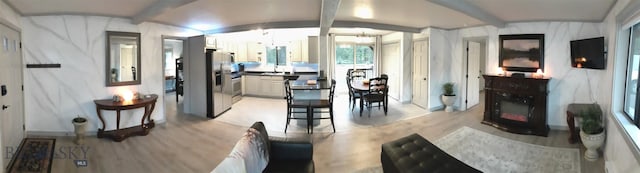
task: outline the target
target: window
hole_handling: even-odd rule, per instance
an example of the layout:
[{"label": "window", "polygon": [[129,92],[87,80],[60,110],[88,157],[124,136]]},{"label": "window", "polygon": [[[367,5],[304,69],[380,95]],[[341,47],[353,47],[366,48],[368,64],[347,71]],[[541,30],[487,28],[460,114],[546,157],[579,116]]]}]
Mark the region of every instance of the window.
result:
[{"label": "window", "polygon": [[336,48],[336,64],[359,64],[364,65],[369,64],[373,64],[373,45],[361,45],[343,44],[339,44]]},{"label": "window", "polygon": [[274,65],[286,65],[286,46],[275,46],[273,47],[268,47],[266,48],[267,64]]},{"label": "window", "polygon": [[640,24],[637,24],[633,26],[632,25],[631,29],[628,52],[629,52],[628,56],[626,78],[625,90],[624,107],[624,111],[636,126],[640,126],[640,111],[635,111],[635,107],[640,107],[638,99],[639,99],[638,94],[640,88],[639,88],[637,83],[640,70]]}]

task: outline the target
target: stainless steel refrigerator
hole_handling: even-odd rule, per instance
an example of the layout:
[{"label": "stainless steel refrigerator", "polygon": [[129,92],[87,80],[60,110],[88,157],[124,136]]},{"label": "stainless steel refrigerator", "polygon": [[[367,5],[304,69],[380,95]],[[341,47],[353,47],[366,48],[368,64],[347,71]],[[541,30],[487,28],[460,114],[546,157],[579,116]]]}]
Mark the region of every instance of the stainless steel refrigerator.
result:
[{"label": "stainless steel refrigerator", "polygon": [[231,77],[233,59],[231,54],[226,52],[220,52],[213,49],[206,49],[205,58],[207,64],[206,68],[207,102],[207,117],[214,118],[220,115],[231,108],[233,92]]}]

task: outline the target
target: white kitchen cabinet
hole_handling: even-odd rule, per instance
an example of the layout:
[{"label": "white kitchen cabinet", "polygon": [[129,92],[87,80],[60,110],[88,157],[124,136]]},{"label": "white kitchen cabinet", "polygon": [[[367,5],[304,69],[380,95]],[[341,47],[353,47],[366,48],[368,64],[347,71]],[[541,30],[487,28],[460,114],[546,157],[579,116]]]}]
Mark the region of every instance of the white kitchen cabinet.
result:
[{"label": "white kitchen cabinet", "polygon": [[297,62],[301,61],[301,42],[300,40],[297,40],[293,41],[289,41],[287,45],[287,57],[290,61],[291,62]]},{"label": "white kitchen cabinet", "polygon": [[248,42],[247,45],[247,61],[260,62],[262,61],[263,56],[266,56],[265,52],[265,48],[264,45],[258,42]]},{"label": "white kitchen cabinet", "polygon": [[215,37],[205,37],[205,47],[208,48],[216,48],[217,46],[217,41]]},{"label": "white kitchen cabinet", "polygon": [[248,51],[247,50],[247,44],[243,42],[236,44],[237,48],[237,52],[235,52],[236,63],[237,62],[244,62],[248,61],[247,56]]},{"label": "white kitchen cabinet", "polygon": [[307,42],[308,55],[307,56],[307,62],[312,63],[318,63],[318,36],[309,36]]},{"label": "white kitchen cabinet", "polygon": [[272,89],[271,88],[271,76],[260,76],[260,90],[261,94],[267,96],[271,96]]},{"label": "white kitchen cabinet", "polygon": [[309,48],[308,39],[304,38],[306,39],[301,40],[300,43],[300,61],[303,62],[308,62],[309,56]]},{"label": "white kitchen cabinet", "polygon": [[245,79],[246,83],[245,87],[246,89],[247,95],[262,97],[279,98],[284,98],[284,81],[282,76],[261,76],[245,75]]},{"label": "white kitchen cabinet", "polygon": [[248,95],[259,95],[261,92],[261,81],[260,76],[245,75],[245,79],[246,83],[242,86],[245,86],[247,96]]},{"label": "white kitchen cabinet", "polygon": [[283,77],[277,76],[272,76],[270,87],[271,91],[270,92],[271,96],[275,97],[279,97],[283,98],[284,96],[284,84]]}]

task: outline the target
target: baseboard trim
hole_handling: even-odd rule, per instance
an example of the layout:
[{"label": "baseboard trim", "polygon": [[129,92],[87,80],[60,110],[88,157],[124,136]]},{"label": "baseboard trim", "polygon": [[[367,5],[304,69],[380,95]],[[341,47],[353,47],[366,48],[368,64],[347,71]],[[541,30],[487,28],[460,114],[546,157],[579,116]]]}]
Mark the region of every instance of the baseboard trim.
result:
[{"label": "baseboard trim", "polygon": [[[38,137],[47,136],[54,137],[58,137],[75,136],[75,133],[72,131],[26,131],[26,136],[29,137]],[[160,125],[164,126],[166,124],[166,120],[162,119],[164,120],[155,121],[156,125]],[[86,135],[87,136],[97,136],[97,131],[88,131]]]},{"label": "baseboard trim", "polygon": [[549,128],[552,130],[560,130],[567,131],[569,130],[568,126],[554,125],[549,125]]},{"label": "baseboard trim", "polygon": [[441,106],[440,106],[429,108],[429,111],[432,112],[439,111],[440,110],[444,110],[445,107],[443,105]]},{"label": "baseboard trim", "polygon": [[[63,132],[59,131],[55,132],[47,131],[27,131],[26,134],[27,137],[40,137],[44,136],[51,137],[58,137],[75,136],[75,134],[73,131],[69,132]],[[91,131],[87,132],[86,136],[95,136],[97,135],[97,131]]]}]

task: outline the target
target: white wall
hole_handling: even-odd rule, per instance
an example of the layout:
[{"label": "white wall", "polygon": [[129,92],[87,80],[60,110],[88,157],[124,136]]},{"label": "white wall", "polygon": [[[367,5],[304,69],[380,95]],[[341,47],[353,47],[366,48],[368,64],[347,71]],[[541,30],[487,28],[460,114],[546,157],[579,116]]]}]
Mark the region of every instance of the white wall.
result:
[{"label": "white wall", "polygon": [[[552,78],[548,86],[549,87],[547,121],[552,128],[566,128],[566,106],[571,103],[591,103],[595,102],[602,103],[607,102],[598,98],[601,85],[601,75],[607,72],[603,70],[593,70],[572,68],[570,62],[570,52],[569,43],[573,40],[604,36],[601,23],[565,22],[531,22],[529,23],[512,23],[503,28],[496,28],[492,26],[475,27],[449,31],[445,31],[433,29],[431,34],[432,46],[440,43],[446,44],[443,49],[430,51],[441,56],[432,59],[444,58],[443,63],[433,63],[432,67],[443,64],[446,70],[433,69],[432,72],[439,73],[448,73],[447,80],[453,81],[456,85],[456,91],[460,92],[464,78],[463,53],[464,48],[463,37],[488,37],[488,49],[486,61],[488,74],[496,74],[498,67],[499,35],[518,34],[545,34],[544,67],[545,77]],[[463,101],[459,98],[454,106],[459,108]],[[433,42],[442,35],[444,36],[444,40],[437,40],[439,43]],[[439,89],[438,80],[432,85]],[[439,74],[446,77],[446,74]],[[442,93],[437,91],[432,93]]]},{"label": "white wall", "polygon": [[[161,35],[180,36],[189,36],[202,34],[202,32],[153,23],[144,23],[134,26],[128,19],[107,17],[91,16],[59,15],[55,16],[43,16],[25,17],[21,18],[23,40],[24,64],[60,63],[62,68],[25,69],[24,77],[25,97],[26,131],[31,132],[72,132],[73,128],[70,122],[76,115],[86,116],[90,122],[88,127],[89,131],[96,131],[101,125],[95,110],[94,99],[107,99],[124,89],[137,91],[143,94],[159,94],[158,101],[151,117],[157,122],[161,122],[165,120],[164,106],[162,98],[164,81],[162,64],[163,58],[163,52]],[[141,32],[141,70],[141,85],[110,87],[105,87],[105,31]],[[139,125],[144,109],[138,109],[134,111],[122,111],[121,128]],[[103,111],[108,130],[115,128],[115,113],[111,111]]]},{"label": "white wall", "polygon": [[[430,89],[429,94],[428,108],[432,111],[444,108],[440,96],[442,93],[442,86],[444,83],[451,82],[451,73],[450,75],[451,67],[451,58],[450,54],[451,50],[451,44],[449,39],[448,41],[447,31],[438,29],[429,28],[427,30],[429,37],[429,83],[429,87]],[[460,83],[456,83],[454,91],[458,93]]]},{"label": "white wall", "polygon": [[[640,172],[640,160],[638,160],[639,148],[630,142],[629,132],[623,130],[622,127],[626,126],[638,133],[638,129],[632,125],[624,115],[618,115],[621,111],[623,101],[621,99],[624,92],[624,86],[619,82],[626,80],[624,76],[626,65],[627,56],[626,48],[628,41],[627,36],[616,38],[620,29],[619,24],[616,20],[616,17],[620,12],[624,8],[629,4],[630,0],[618,0],[604,21],[605,38],[608,43],[607,65],[606,73],[600,74],[601,82],[603,86],[599,88],[598,98],[605,101],[601,104],[605,113],[607,139],[604,148],[605,167],[609,173]],[[612,95],[617,95],[616,100],[613,100]],[[614,69],[615,64],[620,69]],[[617,86],[612,86],[615,81]],[[635,11],[640,13],[640,10]],[[618,105],[614,107],[611,105]]]}]

